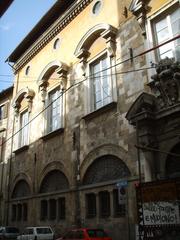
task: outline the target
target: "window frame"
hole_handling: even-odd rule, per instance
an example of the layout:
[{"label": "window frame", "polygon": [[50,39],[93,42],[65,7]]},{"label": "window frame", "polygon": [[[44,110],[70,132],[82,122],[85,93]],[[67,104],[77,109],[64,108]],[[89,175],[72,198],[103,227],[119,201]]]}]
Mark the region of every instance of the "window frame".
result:
[{"label": "window frame", "polygon": [[[45,107],[47,108],[46,111],[46,115],[45,117],[46,121],[44,129],[45,129],[45,135],[53,132],[64,127],[64,118],[63,120],[64,112],[64,96],[63,91],[60,86],[60,85],[57,86],[49,90],[47,94],[46,105]],[[58,100],[59,100],[58,107],[59,105],[59,118],[58,118],[60,122],[59,123],[58,127],[53,128],[52,126],[53,124],[52,112],[52,106],[50,98],[53,94],[53,92],[57,95],[59,91],[59,95],[54,98]],[[53,101],[55,102],[57,100],[52,100],[53,103]],[[57,97],[60,96],[61,94],[61,97]]]},{"label": "window frame", "polygon": [[109,218],[111,215],[111,205],[110,192],[106,190],[102,190],[104,191],[101,191],[98,193],[99,197],[99,217],[102,218]]},{"label": "window frame", "polygon": [[[30,129],[29,122],[30,118],[29,120],[30,115],[28,109],[23,110],[21,113],[20,111],[19,120],[19,137],[18,144],[19,148],[26,146],[29,144],[29,135]],[[22,124],[22,121],[24,121],[22,118],[23,118],[23,115],[24,117],[26,113],[27,115],[27,123],[25,119],[25,122],[26,123]],[[25,131],[27,131],[27,135],[26,136]]]},{"label": "window frame", "polygon": [[[179,4],[178,0],[177,0],[172,1],[172,2],[164,4],[160,9],[155,12],[150,16],[147,19],[146,26],[147,38],[146,43],[147,49],[153,48],[157,43],[156,34],[154,30],[154,24],[159,21],[164,17],[167,15],[168,15],[174,11]],[[159,61],[160,59],[158,56],[158,52],[157,50],[149,52],[146,56],[147,60],[147,62],[151,63],[155,63]],[[151,69],[147,71],[149,72],[148,73],[149,79],[151,79],[151,77],[154,73],[155,75],[155,70]]]},{"label": "window frame", "polygon": [[114,217],[117,218],[125,218],[126,216],[127,207],[127,203],[126,202],[122,203],[119,203],[119,198],[118,200],[119,196],[118,197],[119,192],[118,194],[119,189],[113,189],[113,207]]},{"label": "window frame", "polygon": [[9,101],[6,101],[0,104],[0,121],[4,121],[3,120],[8,118],[9,110]]},{"label": "window frame", "polygon": [[[108,54],[107,49],[105,50],[98,54],[93,58],[88,61],[87,66],[87,76],[89,76],[89,80],[87,82],[85,86],[87,87],[88,91],[89,92],[85,91],[85,96],[87,108],[86,111],[87,114],[95,111],[98,110],[111,103],[115,100],[115,95],[116,83],[111,82],[116,80],[112,75],[112,68],[111,70],[112,62],[111,58]],[[91,73],[91,66],[95,63],[101,61],[103,58],[104,60],[106,55],[107,62],[107,66],[105,69],[107,68],[107,72],[109,84],[110,94],[111,92],[110,98],[111,98],[109,102],[106,104],[102,104],[100,107],[96,108],[95,109],[94,101],[95,97],[94,99],[95,94],[94,93],[92,80]],[[88,95],[88,99],[87,97]],[[102,79],[102,76],[101,77]]]},{"label": "window frame", "polygon": [[1,122],[4,118],[3,116],[4,114],[4,106],[6,105],[3,104],[1,105],[0,106],[0,120]]},{"label": "window frame", "polygon": [[[85,194],[86,210],[86,218],[95,218],[97,214],[97,203],[96,194],[92,192],[88,193]],[[91,201],[92,205],[90,206],[89,202],[90,203]],[[93,201],[92,199],[93,197]]]},{"label": "window frame", "polygon": [[[180,11],[180,10],[175,8],[175,5],[174,5],[165,10],[154,18],[154,19],[151,20],[151,25],[153,36],[154,43],[157,45],[161,44],[171,39],[177,35],[176,33],[173,37],[172,25],[171,18],[171,17],[174,12],[178,10]],[[166,27],[168,31],[168,38],[159,42],[158,37],[158,33],[156,29],[156,25],[161,21],[165,20],[166,24],[167,24]],[[173,53],[173,58],[177,59],[175,47],[175,43],[173,42],[169,42],[171,43],[166,44],[170,46],[168,49],[168,51],[166,51],[161,54],[160,55],[160,51],[159,47],[155,53],[157,59],[160,60],[165,58],[161,58],[161,55],[163,55],[167,53],[171,48],[172,55]],[[166,28],[162,28],[159,32],[161,31]],[[178,18],[179,19],[180,21],[180,18]]]}]

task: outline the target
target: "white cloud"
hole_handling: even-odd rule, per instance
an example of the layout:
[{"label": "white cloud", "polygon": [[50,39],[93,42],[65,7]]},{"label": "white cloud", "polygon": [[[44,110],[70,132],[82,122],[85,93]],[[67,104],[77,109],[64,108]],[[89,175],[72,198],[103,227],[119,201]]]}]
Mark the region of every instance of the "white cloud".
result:
[{"label": "white cloud", "polygon": [[3,31],[8,31],[12,28],[12,24],[6,24],[4,25],[0,25],[0,29]]}]

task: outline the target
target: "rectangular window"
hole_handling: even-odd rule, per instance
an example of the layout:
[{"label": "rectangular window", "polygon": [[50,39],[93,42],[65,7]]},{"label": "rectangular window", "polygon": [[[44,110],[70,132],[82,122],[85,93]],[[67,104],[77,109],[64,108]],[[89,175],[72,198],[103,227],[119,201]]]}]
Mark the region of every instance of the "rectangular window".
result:
[{"label": "rectangular window", "polygon": [[12,207],[12,216],[11,214],[12,218],[12,221],[15,221],[16,219],[16,217],[17,205],[13,204]]},{"label": "rectangular window", "polygon": [[29,115],[28,111],[23,112],[20,116],[20,147],[24,146],[28,144],[29,130],[29,123],[28,125],[29,119]]},{"label": "rectangular window", "polygon": [[109,217],[110,215],[110,196],[109,192],[105,191],[101,192],[99,194],[99,201],[100,213],[100,217],[105,218],[105,217]]},{"label": "rectangular window", "polygon": [[64,220],[66,216],[66,209],[65,198],[63,197],[61,198],[59,198],[58,201],[58,219],[60,220]]},{"label": "rectangular window", "polygon": [[50,220],[55,220],[56,218],[56,200],[54,199],[50,199],[49,202],[49,214]]},{"label": "rectangular window", "polygon": [[28,210],[27,203],[24,203],[23,206],[23,220],[26,221],[27,221],[28,214]]},{"label": "rectangular window", "polygon": [[122,203],[119,202],[118,189],[114,189],[113,192],[113,203],[114,213],[114,217],[125,217],[126,213],[126,204],[124,202]]},{"label": "rectangular window", "polygon": [[4,119],[3,118],[4,106],[3,104],[1,107],[0,105],[0,120]]},{"label": "rectangular window", "polygon": [[47,104],[50,104],[48,108],[48,132],[51,132],[56,130],[62,127],[62,100],[63,98],[62,93],[59,89],[59,88],[49,93],[49,103]]},{"label": "rectangular window", "polygon": [[[158,45],[163,43],[176,36],[180,34],[180,9],[178,8],[173,12],[168,15],[167,15],[157,22],[156,21],[154,27],[155,29],[157,43]],[[159,48],[158,52],[159,54],[159,58],[162,59],[167,58],[165,57],[172,58],[176,58],[176,60],[180,60],[180,39],[175,40]]]},{"label": "rectangular window", "polygon": [[17,221],[21,221],[22,219],[22,206],[23,205],[19,204],[17,206]]},{"label": "rectangular window", "polygon": [[47,200],[42,200],[41,203],[41,210],[40,219],[42,220],[46,220],[48,216],[48,207]]},{"label": "rectangular window", "polygon": [[87,218],[92,218],[96,216],[96,195],[93,193],[88,193],[90,194],[86,194],[86,214]]},{"label": "rectangular window", "polygon": [[108,57],[106,56],[103,57],[97,60],[90,65],[91,87],[93,103],[93,110],[96,110],[106,105],[112,101],[112,93],[111,80],[110,71],[106,69],[110,66]]}]

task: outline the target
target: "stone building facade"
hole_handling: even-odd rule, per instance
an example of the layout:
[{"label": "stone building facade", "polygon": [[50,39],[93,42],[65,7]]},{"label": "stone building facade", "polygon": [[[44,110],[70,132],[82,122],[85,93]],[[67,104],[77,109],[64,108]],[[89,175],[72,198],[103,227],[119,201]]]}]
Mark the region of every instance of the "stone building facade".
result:
[{"label": "stone building facade", "polygon": [[0,92],[0,180],[0,207],[0,224],[3,224],[5,219],[4,218],[5,199],[7,182],[6,182],[7,166],[8,158],[11,151],[11,144],[8,143],[7,140],[9,134],[7,130],[11,128],[10,123],[10,118],[11,120],[10,113],[10,107],[12,102],[13,92],[13,87],[9,87],[9,88]]},{"label": "stone building facade", "polygon": [[[150,45],[161,44],[153,39],[152,24],[158,12],[165,14],[168,8],[176,9],[178,1],[157,1],[103,0],[72,0],[70,1],[57,1],[53,6],[8,58],[9,62],[14,62],[15,76],[12,107],[13,115],[12,127],[8,131],[14,133],[11,139],[12,151],[9,151],[7,181],[9,188],[5,198],[4,219],[8,224],[23,227],[33,225],[50,225],[58,232],[62,233],[67,229],[77,226],[92,227],[102,227],[107,230],[114,239],[134,239],[137,220],[135,183],[139,180],[138,161],[136,143],[137,135],[133,120],[139,112],[147,98],[147,107],[151,106],[153,95],[149,97],[153,84],[150,77],[154,74],[151,64],[159,61],[161,52],[152,51],[148,54],[143,53]],[[152,160],[141,151],[142,175],[143,180],[151,181],[157,177],[151,164]],[[125,186],[125,195],[121,194],[120,189],[121,184]],[[148,130],[140,126],[146,133],[152,132],[148,124]],[[177,96],[176,102],[180,101]]]}]

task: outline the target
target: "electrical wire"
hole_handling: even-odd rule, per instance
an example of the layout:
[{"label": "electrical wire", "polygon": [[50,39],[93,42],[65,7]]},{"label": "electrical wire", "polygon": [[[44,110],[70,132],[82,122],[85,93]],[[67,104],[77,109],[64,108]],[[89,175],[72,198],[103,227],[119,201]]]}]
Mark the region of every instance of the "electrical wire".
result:
[{"label": "electrical wire", "polygon": [[[102,70],[96,73],[96,74],[100,73],[104,71],[106,71],[115,67],[119,65],[127,62],[131,60],[131,61],[136,58],[146,54],[159,48],[167,44],[180,38],[180,34],[160,44],[155,46],[152,48],[150,48],[142,52],[141,53],[126,59],[109,67]],[[36,79],[36,77],[33,77],[25,76],[21,78],[32,78]],[[8,77],[12,75],[7,75],[1,74],[0,76],[8,76]],[[51,79],[60,80],[57,78],[49,78]],[[74,79],[75,81],[80,80],[80,78],[78,79]],[[91,75],[88,76],[91,77]]]},{"label": "electrical wire", "polygon": [[[21,130],[27,126],[33,121],[42,113],[56,101],[61,97],[68,91],[74,87],[77,86],[86,81],[94,76],[93,74],[92,74],[87,77],[86,77],[82,80],[78,82],[73,84],[68,88],[62,92],[59,96],[44,108],[34,117],[26,124],[22,127],[16,132],[14,133],[8,138],[4,141],[3,142],[0,146],[4,145],[7,142],[20,132]],[[127,62],[138,57],[146,54],[164,45],[169,43],[169,42],[177,40],[179,37],[180,39],[180,35],[177,36],[161,44],[147,50],[142,52],[141,53],[134,56],[126,59],[122,61],[121,62],[109,67],[102,70],[96,73],[97,74],[106,71],[115,67],[119,65]],[[132,71],[130,70],[131,71],[127,71],[123,72],[124,73],[128,73]],[[152,68],[154,67],[149,67]],[[134,71],[136,70],[131,70]],[[122,72],[120,73],[122,74]],[[75,79],[74,81],[76,81]]]},{"label": "electrical wire", "polygon": [[[151,67],[140,68],[131,70],[118,72],[110,74],[103,75],[103,77],[115,76],[123,74],[135,72],[140,71],[146,70],[153,69],[156,67],[154,66],[149,66]],[[92,78],[95,79],[100,77],[98,75],[97,77],[92,74],[93,75],[89,75],[89,77],[87,77],[88,79]],[[48,80],[56,80],[60,81],[60,79],[58,78],[48,78]],[[33,82],[35,81],[20,81],[18,82],[23,83]],[[75,81],[81,80],[83,78],[79,78],[77,79],[72,79]],[[0,80],[0,82],[12,82],[10,81],[6,81]]]}]

